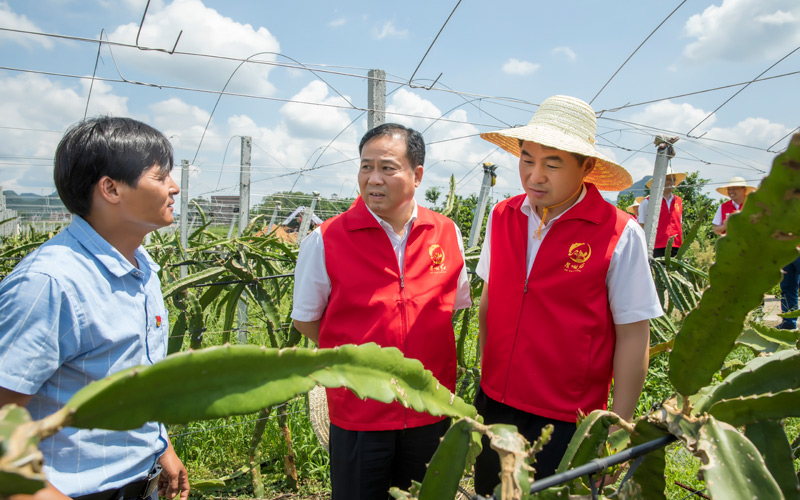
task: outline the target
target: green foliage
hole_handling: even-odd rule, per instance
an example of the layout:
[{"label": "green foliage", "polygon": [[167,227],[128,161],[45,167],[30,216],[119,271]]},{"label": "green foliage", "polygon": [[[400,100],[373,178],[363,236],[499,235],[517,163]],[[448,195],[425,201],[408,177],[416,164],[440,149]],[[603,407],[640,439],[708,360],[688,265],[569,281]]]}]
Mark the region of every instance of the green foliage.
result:
[{"label": "green foliage", "polygon": [[[800,136],[795,136],[789,150],[776,158],[771,172],[756,192],[750,195],[742,211],[728,218],[728,234],[717,244],[717,261],[710,271],[712,286],[704,294],[700,305],[688,315],[676,340],[671,358],[670,380],[680,393],[690,396],[709,383],[714,373],[722,367],[725,357],[731,350],[742,329],[742,325],[748,312],[761,304],[764,292],[780,280],[780,268],[796,257],[799,236],[792,233],[797,229],[800,210],[800,197],[796,194],[800,187]],[[746,275],[748,286],[741,286]]]},{"label": "green foliage", "polygon": [[[270,349],[251,346],[224,346],[179,353],[149,366],[124,370],[87,386],[72,397],[61,411],[65,413],[65,424],[79,428],[134,429],[149,421],[177,424],[197,420],[250,413],[285,401],[306,392],[318,384],[328,387],[347,387],[360,397],[386,402],[397,401],[414,410],[453,417],[476,416],[474,408],[448,391],[417,360],[405,359],[397,348],[381,348],[372,343],[357,346],[347,345],[332,349]],[[163,384],[164,380],[183,380],[182,384]],[[159,400],[159,405],[146,404],[154,399]]]}]

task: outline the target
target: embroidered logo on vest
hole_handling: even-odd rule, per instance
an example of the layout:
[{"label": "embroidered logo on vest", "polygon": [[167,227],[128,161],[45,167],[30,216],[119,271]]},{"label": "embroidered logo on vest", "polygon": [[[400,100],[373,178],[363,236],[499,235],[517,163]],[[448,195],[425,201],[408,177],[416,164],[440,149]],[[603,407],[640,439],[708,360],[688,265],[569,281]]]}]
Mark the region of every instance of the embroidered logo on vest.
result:
[{"label": "embroidered logo on vest", "polygon": [[430,267],[430,273],[442,273],[446,271],[446,267],[443,263],[445,258],[445,253],[443,249],[440,245],[436,244],[430,245],[428,250],[432,263]]},{"label": "embroidered logo on vest", "polygon": [[569,247],[568,254],[569,259],[564,266],[564,271],[569,272],[580,272],[591,256],[591,246],[587,243],[574,243]]}]

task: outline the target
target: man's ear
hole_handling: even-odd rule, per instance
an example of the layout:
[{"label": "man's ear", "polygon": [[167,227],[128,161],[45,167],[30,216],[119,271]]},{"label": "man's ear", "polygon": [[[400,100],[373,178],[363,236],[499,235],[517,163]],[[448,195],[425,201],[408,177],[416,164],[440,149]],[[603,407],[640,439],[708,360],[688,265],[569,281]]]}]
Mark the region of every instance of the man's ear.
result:
[{"label": "man's ear", "polygon": [[415,184],[415,188],[419,186],[421,182],[423,175],[424,171],[424,167],[422,165],[418,165],[414,170],[413,172]]},{"label": "man's ear", "polygon": [[587,157],[584,161],[583,166],[582,164],[583,176],[584,178],[588,176],[594,169],[596,164],[596,158],[592,157]]},{"label": "man's ear", "polygon": [[109,203],[116,204],[120,201],[120,182],[112,179],[108,176],[104,176],[100,178],[95,186],[95,193],[105,201]]}]

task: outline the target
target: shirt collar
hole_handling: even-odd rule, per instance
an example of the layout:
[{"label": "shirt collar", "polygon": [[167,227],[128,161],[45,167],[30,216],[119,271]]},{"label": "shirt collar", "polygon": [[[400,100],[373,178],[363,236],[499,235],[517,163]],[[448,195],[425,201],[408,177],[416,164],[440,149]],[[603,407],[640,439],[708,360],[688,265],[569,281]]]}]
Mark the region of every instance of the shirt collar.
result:
[{"label": "shirt collar", "polygon": [[[418,207],[416,201],[412,199],[413,206],[411,215],[408,221],[404,225],[405,230],[403,234],[407,234],[410,228],[410,227],[417,218],[418,214]],[[365,204],[365,206],[371,215],[372,215],[384,230],[395,232],[391,225],[376,214]]]},{"label": "shirt collar", "polygon": [[[520,208],[521,211],[530,217],[532,215],[536,221],[541,219],[534,209],[529,198],[526,194]],[[565,214],[585,198],[587,191],[585,184],[582,187],[581,192],[579,196],[572,205],[571,205],[563,212],[549,221],[545,226],[549,226],[554,221],[558,219]]]},{"label": "shirt collar", "polygon": [[[73,214],[72,221],[67,229],[72,236],[112,274],[117,277],[121,277],[131,273],[135,273],[139,271],[115,248],[99,234],[95,230],[86,220],[77,215]],[[161,268],[152,260],[141,245],[135,251],[135,256],[138,262],[145,264],[153,271],[157,271]]]}]

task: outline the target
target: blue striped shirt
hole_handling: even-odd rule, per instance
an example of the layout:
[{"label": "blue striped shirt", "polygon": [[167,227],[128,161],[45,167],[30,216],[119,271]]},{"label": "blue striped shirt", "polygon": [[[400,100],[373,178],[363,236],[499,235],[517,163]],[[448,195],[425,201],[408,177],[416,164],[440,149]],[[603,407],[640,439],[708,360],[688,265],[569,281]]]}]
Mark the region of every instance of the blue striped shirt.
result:
[{"label": "blue striped shirt", "polygon": [[[157,273],[159,268],[141,246],[136,251],[137,269],[80,217],[75,215],[69,226],[29,255],[0,283],[0,387],[33,396],[27,407],[35,420],[56,412],[80,389],[92,382],[129,367],[150,364],[165,357],[169,325]],[[133,431],[114,431],[67,428],[42,442],[40,446],[45,458],[45,473],[51,483],[68,496],[75,496],[119,487],[146,476],[166,447],[167,434],[162,424],[149,423]]]}]

